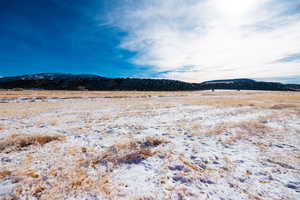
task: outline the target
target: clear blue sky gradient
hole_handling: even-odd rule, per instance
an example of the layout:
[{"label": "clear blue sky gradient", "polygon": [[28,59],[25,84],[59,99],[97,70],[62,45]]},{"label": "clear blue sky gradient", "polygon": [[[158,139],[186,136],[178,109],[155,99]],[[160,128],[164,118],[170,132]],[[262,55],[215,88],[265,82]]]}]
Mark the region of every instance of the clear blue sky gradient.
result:
[{"label": "clear blue sky gradient", "polygon": [[[151,72],[151,67],[139,66],[130,63],[130,59],[136,54],[134,53],[117,47],[122,39],[127,33],[123,32],[116,28],[110,26],[100,25],[99,18],[106,13],[110,11],[117,1],[115,0],[10,0],[4,1],[0,1],[0,76],[9,76],[38,73],[49,72],[83,74],[96,74],[108,77],[158,77],[160,73]],[[280,81],[286,81],[294,83],[300,83],[300,76],[293,77],[281,77],[277,79]],[[289,58],[279,60],[279,62],[288,62],[294,59],[300,59],[300,54]],[[294,12],[298,12],[300,8],[295,8]]]},{"label": "clear blue sky gradient", "polygon": [[106,13],[110,8],[113,1],[109,0],[96,1],[92,0],[32,0],[28,1],[12,0],[7,1],[1,1],[0,13],[0,76],[5,76],[46,72],[71,73],[90,73],[104,76],[113,77],[142,76],[148,71],[148,67],[140,67],[132,65],[128,60],[135,54],[117,47],[125,33],[120,31],[115,28],[106,26],[100,26],[96,16],[101,17],[101,13]]}]

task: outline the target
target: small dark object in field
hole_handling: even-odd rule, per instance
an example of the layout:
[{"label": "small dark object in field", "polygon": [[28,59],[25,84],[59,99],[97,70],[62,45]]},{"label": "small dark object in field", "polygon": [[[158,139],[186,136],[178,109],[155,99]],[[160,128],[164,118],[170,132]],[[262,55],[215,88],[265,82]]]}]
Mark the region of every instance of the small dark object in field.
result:
[{"label": "small dark object in field", "polygon": [[184,169],[184,166],[182,165],[177,165],[173,166],[170,166],[168,167],[169,169],[174,171],[175,170],[180,171]]},{"label": "small dark object in field", "polygon": [[297,189],[297,186],[292,184],[287,184],[286,187],[292,189]]},{"label": "small dark object in field", "polygon": [[164,140],[155,138],[147,138],[147,140],[143,142],[142,141],[140,145],[141,147],[142,148],[151,147],[155,147],[165,142]]},{"label": "small dark object in field", "polygon": [[284,163],[275,161],[268,159],[267,160],[267,161],[273,164],[276,164],[284,168],[291,169],[296,169],[294,167]]},{"label": "small dark object in field", "polygon": [[192,156],[191,156],[189,157],[193,160],[197,158],[198,157]]},{"label": "small dark object in field", "polygon": [[296,189],[294,190],[299,189],[300,189],[300,182],[289,182],[289,183],[285,185],[287,187],[291,189]]},{"label": "small dark object in field", "polygon": [[215,184],[213,181],[201,178],[199,179],[202,183],[211,184]]},{"label": "small dark object in field", "polygon": [[192,182],[192,180],[188,178],[181,176],[176,176],[172,178],[174,179],[173,180],[177,182],[179,182],[183,184],[187,184]]}]

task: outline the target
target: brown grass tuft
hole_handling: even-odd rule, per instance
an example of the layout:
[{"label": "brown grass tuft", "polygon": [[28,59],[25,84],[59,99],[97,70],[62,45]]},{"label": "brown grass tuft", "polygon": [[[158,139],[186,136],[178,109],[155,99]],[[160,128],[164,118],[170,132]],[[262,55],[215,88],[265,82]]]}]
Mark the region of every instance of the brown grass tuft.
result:
[{"label": "brown grass tuft", "polygon": [[204,170],[201,169],[196,166],[190,162],[186,160],[186,159],[181,156],[178,158],[185,166],[188,166],[186,167],[190,168],[195,171],[199,173],[203,173]]},{"label": "brown grass tuft", "polygon": [[151,151],[151,147],[152,148],[167,142],[163,139],[150,137],[142,141],[132,141],[125,143],[117,144],[112,146],[101,156],[91,161],[90,160],[90,165],[95,168],[98,163],[104,164],[105,165],[110,168],[115,168],[113,167],[119,166],[123,164],[137,164],[146,159],[154,155],[156,153]]},{"label": "brown grass tuft", "polygon": [[3,125],[0,125],[0,131],[3,130],[5,130],[7,127]]},{"label": "brown grass tuft", "polygon": [[29,171],[24,172],[22,175],[33,178],[37,178],[40,176],[31,170],[27,170]]},{"label": "brown grass tuft", "polygon": [[257,121],[247,121],[243,122],[237,123],[235,127],[239,127],[244,133],[244,131],[248,133],[248,134],[255,135],[259,135],[264,134],[270,131],[271,129],[271,128],[262,123],[261,123]]},{"label": "brown grass tuft", "polygon": [[274,109],[281,110],[282,109],[297,108],[298,106],[299,105],[291,104],[276,104],[272,106],[269,108]]},{"label": "brown grass tuft", "polygon": [[164,143],[167,143],[167,141],[163,139],[160,138],[148,137],[142,144],[146,146],[155,147],[160,145]]},{"label": "brown grass tuft", "polygon": [[43,145],[52,141],[57,141],[62,139],[62,136],[55,135],[51,136],[45,135],[32,135],[18,134],[14,134],[7,137],[7,138],[2,141],[0,141],[0,152],[8,153],[14,151],[19,151],[26,147],[33,145]]},{"label": "brown grass tuft", "polygon": [[[272,128],[266,125],[260,121],[258,120],[254,120],[250,121],[244,121],[236,123],[227,123],[225,127],[237,129],[233,135],[223,141],[226,143],[231,144],[243,139],[247,139],[252,136],[264,137],[265,134],[267,134],[273,130]],[[263,146],[258,146],[261,147]]]},{"label": "brown grass tuft", "polygon": [[12,172],[8,170],[3,170],[5,171],[0,171],[0,179],[2,179],[8,176],[11,176]]},{"label": "brown grass tuft", "polygon": [[225,131],[225,127],[223,125],[219,125],[211,129],[207,130],[206,130],[202,133],[209,135],[218,135],[224,132]]}]

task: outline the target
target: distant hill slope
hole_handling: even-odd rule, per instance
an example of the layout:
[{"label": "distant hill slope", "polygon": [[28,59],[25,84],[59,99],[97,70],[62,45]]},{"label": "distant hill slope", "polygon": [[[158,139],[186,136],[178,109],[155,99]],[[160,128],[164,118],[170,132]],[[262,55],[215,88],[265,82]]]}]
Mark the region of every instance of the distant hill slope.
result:
[{"label": "distant hill slope", "polygon": [[220,80],[208,81],[201,83],[189,83],[180,81],[164,79],[148,79],[126,78],[107,78],[95,75],[88,75],[90,74],[82,75],[64,74],[50,73],[44,73],[38,74],[20,76],[10,77],[4,77],[0,78],[0,89],[12,89],[16,88],[31,89],[60,90],[96,90],[100,91],[106,90],[151,91],[193,91],[198,90],[221,89],[248,90],[261,90],[284,91],[295,91],[300,89],[300,85],[292,84],[287,85],[279,83],[267,82],[259,82],[249,79],[236,79]]},{"label": "distant hill slope", "polygon": [[292,91],[296,90],[297,86],[296,84],[292,85],[285,84],[274,82],[267,82],[257,81],[250,79],[229,79],[225,80],[220,80],[208,81],[201,83],[201,88],[204,89],[225,89],[246,90],[261,90],[280,91]]},{"label": "distant hill slope", "polygon": [[13,81],[20,80],[53,80],[66,79],[75,78],[73,79],[86,78],[104,78],[97,75],[85,74],[77,75],[69,74],[51,73],[38,73],[40,74],[25,75],[21,76],[3,77],[1,78],[0,76],[0,83],[3,82]]}]

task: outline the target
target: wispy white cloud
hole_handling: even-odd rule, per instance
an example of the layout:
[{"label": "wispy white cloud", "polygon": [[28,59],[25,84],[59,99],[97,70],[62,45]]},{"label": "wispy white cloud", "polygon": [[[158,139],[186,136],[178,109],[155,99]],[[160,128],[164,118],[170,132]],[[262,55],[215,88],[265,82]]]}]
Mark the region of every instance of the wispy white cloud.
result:
[{"label": "wispy white cloud", "polygon": [[138,53],[132,60],[133,64],[151,66],[155,72],[165,72],[161,76],[165,78],[170,78],[188,81],[202,81],[212,79],[217,79],[243,77],[249,78],[300,75],[300,59],[294,59],[287,62],[279,62],[281,59],[300,53],[300,11],[294,10],[300,3],[293,0],[162,0],[127,0],[120,4],[116,10],[111,13],[109,21],[116,26],[129,33],[119,46]]}]

